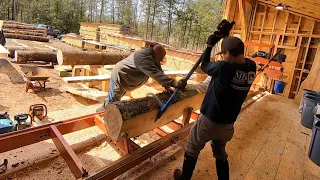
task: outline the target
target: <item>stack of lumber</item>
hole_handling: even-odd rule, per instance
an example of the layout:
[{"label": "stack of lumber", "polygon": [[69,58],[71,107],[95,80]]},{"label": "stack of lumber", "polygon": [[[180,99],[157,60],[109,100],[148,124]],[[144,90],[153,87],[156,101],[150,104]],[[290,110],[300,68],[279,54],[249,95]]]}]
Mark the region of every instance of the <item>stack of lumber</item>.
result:
[{"label": "stack of lumber", "polygon": [[37,27],[33,24],[30,24],[13,21],[4,21],[3,28],[2,26],[4,33],[5,37],[8,38],[19,39],[37,41],[44,42],[48,42],[49,40],[49,38],[47,38],[47,30],[44,28]]},{"label": "stack of lumber", "polygon": [[110,34],[104,33],[106,34],[101,34],[101,38],[100,40],[102,43],[113,44],[120,46],[130,47],[132,49],[139,50],[145,47],[145,42],[143,39],[131,37],[129,36],[125,36],[118,34]]},{"label": "stack of lumber", "polygon": [[97,23],[86,23],[82,22],[80,27],[80,36],[85,40],[91,40],[99,42],[100,40],[100,32],[99,25],[101,24]]},{"label": "stack of lumber", "polygon": [[81,48],[83,47],[83,41],[81,37],[82,36],[79,36],[75,34],[69,34],[71,33],[64,35],[62,35],[62,41],[70,45]]},{"label": "stack of lumber", "polygon": [[100,24],[100,27],[99,25],[101,35],[104,34],[121,34],[121,31],[122,25],[112,24]]}]

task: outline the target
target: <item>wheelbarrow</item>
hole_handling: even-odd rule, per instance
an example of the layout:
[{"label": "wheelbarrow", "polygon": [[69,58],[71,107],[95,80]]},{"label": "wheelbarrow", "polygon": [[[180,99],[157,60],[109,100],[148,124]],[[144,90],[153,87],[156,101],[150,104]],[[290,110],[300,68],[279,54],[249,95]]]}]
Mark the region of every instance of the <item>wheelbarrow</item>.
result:
[{"label": "wheelbarrow", "polygon": [[22,68],[23,73],[25,82],[26,82],[26,91],[27,93],[29,89],[32,89],[34,92],[37,91],[45,90],[46,88],[46,82],[49,82],[49,76],[46,76],[48,75],[44,73],[40,73],[36,67],[29,67],[25,68],[26,67]]}]

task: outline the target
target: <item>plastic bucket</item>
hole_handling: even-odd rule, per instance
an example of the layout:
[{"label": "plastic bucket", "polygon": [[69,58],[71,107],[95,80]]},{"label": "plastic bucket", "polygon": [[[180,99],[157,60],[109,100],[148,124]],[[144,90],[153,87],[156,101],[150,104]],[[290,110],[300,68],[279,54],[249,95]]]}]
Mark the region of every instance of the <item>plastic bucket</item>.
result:
[{"label": "plastic bucket", "polygon": [[281,81],[275,81],[274,92],[279,93],[283,93],[284,89],[285,83]]},{"label": "plastic bucket", "polygon": [[301,118],[301,124],[306,127],[310,129],[313,127],[314,116],[316,114],[313,112],[315,107],[316,107],[317,103],[319,103],[320,99],[317,98],[313,96],[306,95],[303,102],[303,108]]},{"label": "plastic bucket", "polygon": [[312,137],[310,144],[309,151],[308,155],[310,159],[311,160],[316,164],[319,166],[320,166],[320,121],[318,122],[317,122],[313,128]]}]

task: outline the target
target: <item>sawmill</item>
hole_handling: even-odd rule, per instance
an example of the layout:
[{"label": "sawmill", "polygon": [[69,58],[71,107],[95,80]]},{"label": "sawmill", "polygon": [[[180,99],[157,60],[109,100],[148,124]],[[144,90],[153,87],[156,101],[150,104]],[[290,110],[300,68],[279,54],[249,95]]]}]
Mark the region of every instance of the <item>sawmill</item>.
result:
[{"label": "sawmill", "polygon": [[[275,179],[320,180],[320,10],[320,3],[316,0],[219,0],[222,10],[215,27],[210,30],[210,34],[203,43],[203,47],[194,39],[184,47],[171,42],[191,34],[197,30],[181,32],[178,39],[175,32],[163,42],[154,38],[162,29],[155,26],[156,0],[153,9],[147,6],[153,14],[142,27],[117,22],[114,13],[111,19],[103,16],[96,19],[91,16],[79,23],[76,31],[61,27],[62,36],[58,38],[48,34],[49,29],[36,23],[52,23],[57,21],[27,21],[21,9],[21,18],[15,19],[0,13],[0,83],[2,89],[0,95],[0,179],[82,179],[86,180],[107,179],[132,179],[215,180],[240,180]],[[182,27],[187,29],[194,21],[185,21]],[[138,27],[147,31],[146,35],[140,35]],[[92,9],[85,10],[80,13],[92,13]],[[96,13],[107,11],[101,8]],[[66,18],[80,18],[74,15]],[[167,22],[168,28],[173,25]],[[205,34],[201,32],[196,37]]]}]

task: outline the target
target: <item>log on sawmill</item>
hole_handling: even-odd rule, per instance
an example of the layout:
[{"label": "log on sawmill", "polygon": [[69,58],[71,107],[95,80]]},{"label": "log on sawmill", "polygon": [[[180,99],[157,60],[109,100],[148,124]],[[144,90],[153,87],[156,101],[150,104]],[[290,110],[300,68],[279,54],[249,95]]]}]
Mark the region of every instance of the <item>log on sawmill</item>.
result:
[{"label": "log on sawmill", "polygon": [[20,50],[16,50],[15,53],[15,61],[18,62],[22,62],[39,61],[48,62],[57,63],[57,56],[56,52],[51,51],[53,50],[46,51],[32,50],[28,51]]},{"label": "log on sawmill", "polygon": [[[185,109],[191,107],[195,110],[200,109],[206,91],[209,83],[201,83],[196,85],[187,85],[186,91],[182,93],[178,93],[173,102],[168,108],[166,112],[162,116],[162,117],[155,122],[158,111],[159,112],[161,104],[155,97],[151,96],[146,97],[132,100],[120,101],[108,104],[105,110],[104,119],[105,125],[108,131],[109,136],[113,140],[119,140],[125,138],[132,138],[138,136],[151,130],[155,128],[160,127],[174,120],[182,115]],[[172,94],[165,92],[155,94],[160,100],[163,104],[167,101]]]},{"label": "log on sawmill", "polygon": [[102,52],[84,51],[78,50],[80,51],[63,51],[63,52],[59,50],[57,53],[57,58],[59,65],[106,65],[115,64],[125,58],[129,56],[133,52]]},{"label": "log on sawmill", "polygon": [[44,30],[46,29],[41,27],[37,27],[34,25],[26,25],[14,24],[10,24],[4,23],[3,25],[3,29],[7,29],[10,28],[15,29],[19,29],[34,30]]},{"label": "log on sawmill", "polygon": [[24,30],[18,30],[4,29],[4,31],[3,29],[4,33],[19,34],[27,35],[36,36],[46,37],[47,36],[46,31],[40,30],[35,30],[37,31],[41,31],[43,32],[39,32]]},{"label": "log on sawmill", "polygon": [[45,42],[49,42],[49,38],[45,37],[35,36],[28,35],[16,34],[8,33],[4,33],[4,36],[7,38],[19,39],[28,40],[36,41]]},{"label": "log on sawmill", "polygon": [[5,48],[10,52],[9,57],[14,58],[15,56],[15,51],[18,50],[22,50],[26,51],[35,50],[46,51],[51,52],[55,52],[57,51],[52,49],[46,48],[31,47],[15,46],[9,46]]}]

